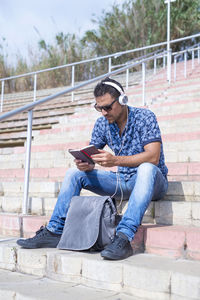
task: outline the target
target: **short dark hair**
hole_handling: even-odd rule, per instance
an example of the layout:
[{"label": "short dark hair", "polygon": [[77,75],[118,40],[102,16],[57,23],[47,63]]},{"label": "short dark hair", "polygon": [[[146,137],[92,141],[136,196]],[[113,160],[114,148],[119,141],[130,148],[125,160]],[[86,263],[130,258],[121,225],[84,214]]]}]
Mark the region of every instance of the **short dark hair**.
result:
[{"label": "short dark hair", "polygon": [[109,85],[103,83],[106,82],[111,82],[117,84],[122,90],[124,93],[124,90],[121,84],[115,80],[108,77],[97,84],[94,90],[94,98],[102,96],[107,93],[108,93],[112,96],[111,97],[116,99],[117,98],[121,95],[119,91],[115,88]]}]

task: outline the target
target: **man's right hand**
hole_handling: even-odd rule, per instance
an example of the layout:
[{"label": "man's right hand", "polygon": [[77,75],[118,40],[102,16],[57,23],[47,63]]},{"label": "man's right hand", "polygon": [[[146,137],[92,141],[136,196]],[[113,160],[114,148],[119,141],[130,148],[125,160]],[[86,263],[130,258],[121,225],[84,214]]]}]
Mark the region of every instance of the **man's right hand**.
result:
[{"label": "man's right hand", "polygon": [[84,172],[91,171],[93,170],[95,165],[87,163],[88,162],[83,162],[80,160],[75,159],[74,161],[77,167],[80,171],[86,171]]}]

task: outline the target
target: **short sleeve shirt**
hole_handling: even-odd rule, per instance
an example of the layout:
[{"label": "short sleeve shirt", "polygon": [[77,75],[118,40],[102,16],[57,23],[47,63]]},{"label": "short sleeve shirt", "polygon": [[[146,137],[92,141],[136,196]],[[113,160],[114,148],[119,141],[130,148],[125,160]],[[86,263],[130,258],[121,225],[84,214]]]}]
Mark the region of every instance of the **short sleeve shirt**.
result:
[{"label": "short sleeve shirt", "polygon": [[[115,154],[116,155],[125,156],[129,156],[137,154],[144,152],[144,146],[150,143],[155,142],[160,142],[161,146],[160,161],[159,159],[158,167],[161,171],[164,176],[167,177],[168,170],[165,164],[161,134],[157,120],[155,114],[151,111],[147,109],[141,108],[137,108],[128,106],[128,120],[125,128],[121,136],[120,136],[118,127],[116,123],[109,123],[107,119],[103,116],[98,118],[94,126],[90,143],[94,145],[99,149],[103,149],[105,145],[108,145]],[[118,171],[124,175],[125,180],[129,180],[129,178],[137,172],[137,167],[118,167]]]}]

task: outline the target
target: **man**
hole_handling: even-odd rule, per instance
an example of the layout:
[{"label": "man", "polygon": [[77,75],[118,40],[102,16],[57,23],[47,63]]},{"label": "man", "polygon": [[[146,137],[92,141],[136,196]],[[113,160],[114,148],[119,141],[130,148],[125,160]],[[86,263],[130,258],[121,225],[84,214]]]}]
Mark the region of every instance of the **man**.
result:
[{"label": "man", "polygon": [[[129,199],[128,207],[116,229],[116,235],[114,241],[101,252],[101,256],[106,259],[114,260],[128,258],[133,252],[130,243],[133,240],[145,212],[152,199],[156,200],[162,198],[165,194],[168,187],[167,174],[168,171],[165,165],[161,136],[158,124],[155,116],[149,109],[138,108],[127,106],[127,98],[120,83],[107,77],[95,87],[94,94],[96,100],[95,109],[103,114],[96,122],[92,133],[91,144],[93,144],[99,149],[100,153],[92,156],[93,160],[98,164],[104,167],[118,167],[118,172],[98,170],[92,165],[79,160],[75,160],[77,168],[68,170],[60,191],[56,205],[48,225],[37,232],[34,237],[26,240],[21,239],[16,242],[25,248],[56,247],[60,239],[63,229],[67,213],[70,203],[72,197],[79,195],[82,188],[89,190],[100,195],[115,195],[115,198],[120,199],[123,192],[123,199]],[[102,150],[106,144],[109,146],[115,154]]]}]

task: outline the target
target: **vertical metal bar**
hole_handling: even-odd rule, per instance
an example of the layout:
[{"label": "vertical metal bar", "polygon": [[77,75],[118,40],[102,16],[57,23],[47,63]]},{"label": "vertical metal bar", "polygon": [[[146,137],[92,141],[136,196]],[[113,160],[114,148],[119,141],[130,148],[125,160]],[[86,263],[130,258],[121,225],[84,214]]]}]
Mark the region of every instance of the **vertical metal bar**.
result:
[{"label": "vertical metal bar", "polygon": [[31,149],[32,135],[32,125],[33,111],[31,110],[29,111],[28,112],[28,122],[27,131],[26,150],[26,159],[25,168],[24,187],[24,195],[22,209],[22,214],[24,214],[24,215],[28,213],[28,202],[29,186],[30,168]]},{"label": "vertical metal bar", "polygon": [[184,55],[184,77],[187,78],[187,52],[185,52]]},{"label": "vertical metal bar", "polygon": [[176,65],[177,59],[178,58],[174,57],[174,81],[176,81]]},{"label": "vertical metal bar", "polygon": [[167,71],[168,75],[168,82],[170,85],[171,81],[171,65],[172,55],[172,51],[173,50],[169,49],[168,56],[168,67]]},{"label": "vertical metal bar", "polygon": [[166,65],[166,59],[164,54],[163,56],[163,69],[165,69]]},{"label": "vertical metal bar", "polygon": [[33,93],[34,91],[33,96],[33,100],[35,103],[36,99],[37,85],[37,74],[34,74],[34,89]]},{"label": "vertical metal bar", "polygon": [[4,94],[4,85],[5,83],[3,79],[1,89],[1,112],[3,112],[3,108]]},{"label": "vertical metal bar", "polygon": [[129,83],[129,69],[127,69],[126,72],[126,89],[128,89]]},{"label": "vertical metal bar", "polygon": [[158,59],[154,58],[154,74],[156,74],[157,68],[157,60]]},{"label": "vertical metal bar", "polygon": [[[198,64],[200,64],[200,49],[198,49]],[[200,48],[200,45],[199,46]]]},{"label": "vertical metal bar", "polygon": [[194,50],[192,50],[192,69],[194,69]]},{"label": "vertical metal bar", "polygon": [[144,107],[146,105],[145,96],[145,86],[146,72],[146,65],[144,61],[142,64],[142,99],[143,103],[142,103]]},{"label": "vertical metal bar", "polygon": [[171,78],[171,69],[170,52],[170,1],[168,1],[167,4],[167,79],[169,82],[170,84]]},{"label": "vertical metal bar", "polygon": [[[72,75],[71,86],[74,87],[75,77],[75,67],[73,64],[72,69]],[[72,99],[71,97],[72,103],[74,100],[74,92],[72,92],[71,95]]]},{"label": "vertical metal bar", "polygon": [[108,64],[108,72],[111,72],[112,66],[112,59],[113,58],[109,57]]}]

